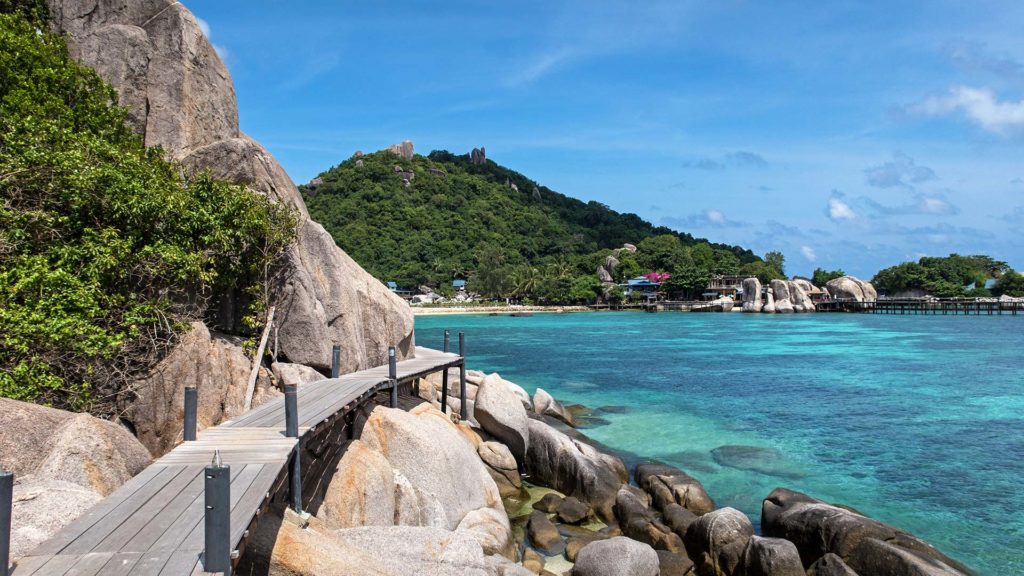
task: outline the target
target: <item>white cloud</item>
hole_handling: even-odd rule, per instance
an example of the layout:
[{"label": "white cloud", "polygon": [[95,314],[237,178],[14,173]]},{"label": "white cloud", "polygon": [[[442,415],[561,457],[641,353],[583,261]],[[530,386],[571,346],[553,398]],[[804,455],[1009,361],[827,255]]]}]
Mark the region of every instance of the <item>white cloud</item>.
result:
[{"label": "white cloud", "polygon": [[833,197],[829,199],[828,214],[831,219],[835,221],[846,220],[852,220],[856,218],[856,214],[850,206],[838,197]]},{"label": "white cloud", "polygon": [[715,225],[721,225],[725,224],[726,220],[724,215],[721,211],[715,210],[708,210],[706,213],[706,217],[708,222]]},{"label": "white cloud", "polygon": [[505,85],[512,87],[518,87],[531,84],[572,59],[574,55],[574,51],[567,48],[563,48],[539,55],[536,59],[515,72],[505,79]]},{"label": "white cloud", "polygon": [[817,259],[816,253],[812,247],[805,245],[801,247],[801,252],[805,258],[810,262],[815,262]]},{"label": "white cloud", "polygon": [[1000,101],[990,89],[959,86],[951,89],[947,95],[928,99],[910,108],[911,112],[927,116],[942,116],[954,114],[961,114],[984,130],[998,134],[1005,134],[1011,131],[1024,129],[1024,100],[1016,101]]},{"label": "white cloud", "polygon": [[865,170],[866,181],[869,185],[880,188],[903,187],[913,189],[913,184],[922,183],[936,178],[936,172],[929,167],[916,164],[915,160],[905,154],[897,152],[893,156],[893,160]]},{"label": "white cloud", "polygon": [[661,219],[662,224],[681,230],[692,229],[727,228],[742,228],[751,225],[746,222],[731,220],[720,210],[714,209],[709,209],[699,213],[690,215],[684,218],[666,216]]}]

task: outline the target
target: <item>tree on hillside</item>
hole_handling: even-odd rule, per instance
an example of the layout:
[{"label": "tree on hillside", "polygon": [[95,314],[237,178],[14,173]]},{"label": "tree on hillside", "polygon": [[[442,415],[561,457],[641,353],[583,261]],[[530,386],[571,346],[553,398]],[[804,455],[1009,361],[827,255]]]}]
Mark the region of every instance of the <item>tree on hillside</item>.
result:
[{"label": "tree on hillside", "polygon": [[1013,297],[1024,297],[1024,275],[1010,270],[1004,273],[994,286],[992,293],[997,296],[1005,295]]},{"label": "tree on hillside", "polygon": [[785,275],[785,258],[782,252],[778,251],[770,251],[765,256],[764,260],[767,265],[773,267],[784,279]]},{"label": "tree on hillside", "polygon": [[846,275],[842,269],[838,269],[831,271],[827,271],[820,267],[815,269],[811,279],[812,284],[819,287],[823,287],[830,281],[842,277]]}]

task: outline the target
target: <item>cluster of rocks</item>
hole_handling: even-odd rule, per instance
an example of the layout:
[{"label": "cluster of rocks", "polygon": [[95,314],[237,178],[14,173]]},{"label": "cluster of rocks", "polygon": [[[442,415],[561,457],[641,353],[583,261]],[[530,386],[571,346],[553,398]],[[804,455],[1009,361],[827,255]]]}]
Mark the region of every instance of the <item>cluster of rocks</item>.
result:
[{"label": "cluster of rocks", "polygon": [[850,276],[844,276],[828,282],[823,289],[815,286],[808,280],[801,278],[790,280],[772,280],[766,290],[762,290],[762,285],[758,278],[745,278],[742,284],[743,301],[742,299],[743,312],[786,313],[813,312],[817,309],[810,295],[826,293],[831,299],[846,300],[854,300],[858,302],[869,302],[877,299],[877,293],[871,284]]},{"label": "cluster of rocks", "polygon": [[473,148],[470,153],[470,160],[471,164],[478,165],[486,165],[486,152],[484,146],[479,148]]},{"label": "cluster of rocks", "polygon": [[427,286],[421,286],[419,289],[420,293],[412,296],[410,300],[410,304],[415,305],[442,303],[468,303],[482,300],[482,296],[477,293],[465,291],[460,291],[450,297],[443,296],[437,293],[431,288]]},{"label": "cluster of rocks", "polygon": [[407,170],[402,167],[398,165],[394,165],[394,170],[395,174],[399,176],[402,180],[405,188],[410,188],[412,181],[415,177],[415,171],[411,170]]},{"label": "cluster of rocks", "polygon": [[599,279],[606,289],[614,284],[613,274],[615,269],[619,264],[618,256],[623,252],[635,253],[637,249],[635,245],[627,243],[620,248],[614,249],[610,255],[605,258],[604,262],[598,265],[596,273]]},{"label": "cluster of rocks", "polygon": [[387,147],[386,151],[407,161],[411,161],[414,156],[414,145],[412,141],[408,140],[405,140],[399,144],[392,144]]}]

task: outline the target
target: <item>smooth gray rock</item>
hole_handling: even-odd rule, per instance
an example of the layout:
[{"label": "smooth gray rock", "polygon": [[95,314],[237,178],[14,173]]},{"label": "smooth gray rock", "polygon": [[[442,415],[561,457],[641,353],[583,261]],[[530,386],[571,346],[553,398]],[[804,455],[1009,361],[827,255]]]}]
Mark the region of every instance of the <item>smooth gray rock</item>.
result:
[{"label": "smooth gray rock", "polygon": [[529,445],[530,433],[527,413],[518,395],[496,374],[489,374],[479,385],[474,406],[474,416],[484,430],[506,445],[518,462],[523,462]]},{"label": "smooth gray rock", "polygon": [[392,144],[388,146],[387,151],[405,160],[410,161],[414,158],[414,145],[412,141],[408,140],[405,140],[399,144]]},{"label": "smooth gray rock", "polygon": [[[790,297],[794,307],[797,311],[806,312],[814,312],[816,308],[802,284],[795,281],[789,281]],[[805,281],[808,285],[810,283]]]},{"label": "smooth gray rock", "polygon": [[533,509],[548,513],[555,513],[564,498],[555,493],[548,493],[532,504]]},{"label": "smooth gray rock", "polygon": [[[471,512],[480,508],[492,508],[504,512],[499,491],[478,455],[474,444],[456,428],[449,418],[435,409],[424,404],[410,412],[379,406],[373,410],[363,429],[360,440],[383,455],[394,470],[407,480],[417,497],[416,507],[429,513],[420,525],[436,525],[452,530]],[[428,454],[431,465],[424,466]],[[439,519],[436,514],[433,510],[441,510]]]},{"label": "smooth gray rock", "polygon": [[561,554],[565,548],[565,543],[556,527],[544,512],[535,509],[530,515],[527,526],[527,531],[531,544],[546,555],[550,556]]},{"label": "smooth gray rock", "polygon": [[789,285],[787,281],[777,279],[770,282],[774,299],[775,313],[791,313],[795,311],[790,298]]},{"label": "smooth gray rock", "polygon": [[626,469],[620,459],[602,453],[582,441],[573,439],[543,422],[531,419],[528,424],[530,432],[530,445],[525,464],[528,473],[539,483],[589,503],[599,517],[606,521],[614,520],[614,507],[616,494],[626,479],[619,474]]},{"label": "smooth gray rock", "polygon": [[806,576],[800,556],[794,544],[787,540],[776,538],[768,538],[754,535],[749,540],[743,555],[743,576]]},{"label": "smooth gray rock", "polygon": [[583,547],[577,554],[572,576],[658,576],[660,571],[658,554],[648,545],[621,536],[603,540],[595,541]]},{"label": "smooth gray rock", "polygon": [[537,388],[534,395],[532,403],[534,412],[552,417],[565,423],[571,426],[575,425],[575,420],[571,412],[566,409],[561,403],[554,398],[542,388]]},{"label": "smooth gray rock", "polygon": [[486,466],[488,472],[494,480],[500,492],[503,497],[518,495],[522,487],[522,481],[516,461],[507,446],[498,442],[489,441],[481,443],[477,450],[481,459]]},{"label": "smooth gray rock", "polygon": [[557,516],[560,521],[569,524],[578,524],[583,522],[590,516],[590,506],[574,497],[570,496],[561,501],[556,509]]},{"label": "smooth gray rock", "polygon": [[327,377],[310,367],[300,364],[280,362],[271,363],[271,371],[278,383],[279,387],[290,385],[300,385],[314,382],[326,379]]},{"label": "smooth gray rock", "polygon": [[651,495],[654,506],[663,513],[669,504],[677,504],[697,515],[705,514],[715,509],[715,504],[699,481],[681,470],[669,465],[655,462],[637,465],[635,475],[636,483]]},{"label": "smooth gray rock", "polygon": [[700,517],[687,509],[677,504],[668,504],[662,511],[662,517],[664,524],[670,528],[676,534],[685,539],[689,526]]},{"label": "smooth gray rock", "polygon": [[743,284],[743,311],[755,313],[760,312],[763,306],[761,298],[762,287],[758,278],[753,277],[744,279]]},{"label": "smooth gray rock", "polygon": [[700,576],[732,576],[741,565],[748,541],[754,532],[753,527],[746,515],[735,509],[727,507],[702,515],[690,527],[687,533],[686,544],[690,557],[694,561],[696,573]]},{"label": "smooth gray rock", "polygon": [[766,536],[785,538],[795,544],[805,565],[809,565],[828,553],[837,554],[852,569],[860,574],[874,574],[927,576],[971,574],[968,569],[925,542],[906,532],[838,506],[829,504],[800,493],[777,487],[764,501],[762,507],[762,530]]},{"label": "smooth gray rock", "polygon": [[833,299],[853,300],[859,302],[871,302],[877,300],[877,292],[871,283],[863,281],[853,276],[845,276],[831,280],[826,284],[825,289]]},{"label": "smooth gray rock", "polygon": [[659,559],[660,571],[660,576],[686,576],[692,573],[694,564],[685,553],[674,553],[662,550],[656,550]]},{"label": "smooth gray rock", "polygon": [[618,492],[615,507],[615,515],[623,535],[638,541],[648,544],[657,550],[664,550],[672,552],[679,552],[684,550],[683,540],[666,526],[656,519],[654,513],[638,498],[630,491],[623,489]]},{"label": "smooth gray rock", "polygon": [[13,496],[10,558],[16,559],[29,554],[36,546],[52,537],[61,529],[84,513],[103,498],[100,494],[79,484],[57,480],[36,479],[32,477],[20,478],[16,476]]},{"label": "smooth gray rock", "polygon": [[466,532],[480,543],[485,555],[499,555],[509,558],[514,558],[515,554],[513,538],[509,519],[504,509],[497,509],[489,507],[474,510],[468,513],[462,520],[456,528],[456,532]]},{"label": "smooth gray rock", "polygon": [[837,555],[831,553],[827,553],[811,565],[807,572],[807,576],[858,576],[858,574],[854,571]]}]

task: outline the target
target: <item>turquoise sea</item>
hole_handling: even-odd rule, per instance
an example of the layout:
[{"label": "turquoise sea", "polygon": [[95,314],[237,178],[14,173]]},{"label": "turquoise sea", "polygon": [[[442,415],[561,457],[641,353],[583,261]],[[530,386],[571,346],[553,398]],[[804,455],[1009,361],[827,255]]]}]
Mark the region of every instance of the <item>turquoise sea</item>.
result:
[{"label": "turquoise sea", "polygon": [[758,526],[761,500],[776,486],[785,486],[828,501],[850,505],[873,517],[915,533],[983,575],[1024,574],[1024,317],[883,316],[846,314],[774,315],[617,312],[613,313],[541,314],[523,318],[504,316],[425,316],[416,318],[417,344],[441,348],[443,328],[466,332],[468,366],[499,373],[529,390],[541,386],[565,403],[579,403],[596,410],[597,420],[584,433],[616,450],[677,465],[701,480],[718,505],[742,509]]}]

